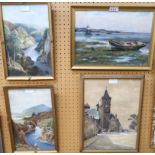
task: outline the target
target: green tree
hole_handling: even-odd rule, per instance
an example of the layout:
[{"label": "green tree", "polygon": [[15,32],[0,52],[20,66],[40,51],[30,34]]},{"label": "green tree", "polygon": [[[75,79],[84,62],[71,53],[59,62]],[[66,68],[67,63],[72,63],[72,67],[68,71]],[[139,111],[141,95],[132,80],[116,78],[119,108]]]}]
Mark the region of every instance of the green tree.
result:
[{"label": "green tree", "polygon": [[138,118],[136,114],[131,114],[129,119],[127,119],[131,121],[131,122],[129,126],[129,128],[133,130],[137,130],[137,122]]},{"label": "green tree", "polygon": [[12,50],[11,49],[12,54],[10,55],[13,55],[13,60],[16,61],[17,52],[18,54],[21,50],[21,44],[20,40],[18,36],[18,34],[16,30],[13,30],[10,35],[10,42]]},{"label": "green tree", "polygon": [[15,29],[11,31],[10,30],[8,26],[6,25],[4,25],[5,40],[6,44],[7,55],[8,59],[8,63],[10,63],[10,58],[12,58],[15,62],[17,54],[17,53],[21,51],[21,42],[19,36],[18,38],[18,33]]},{"label": "green tree", "polygon": [[10,35],[11,33],[7,25],[4,25],[5,41],[6,45],[6,49],[7,53],[8,62],[10,65],[10,53],[11,49],[10,44]]}]

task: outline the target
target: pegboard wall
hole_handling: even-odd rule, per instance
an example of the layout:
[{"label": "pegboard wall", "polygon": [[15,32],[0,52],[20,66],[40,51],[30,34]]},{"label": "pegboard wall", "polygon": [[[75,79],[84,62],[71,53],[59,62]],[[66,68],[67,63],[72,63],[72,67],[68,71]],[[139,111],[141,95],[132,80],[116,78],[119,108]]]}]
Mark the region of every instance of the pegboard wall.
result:
[{"label": "pegboard wall", "polygon": [[51,3],[51,6],[53,14],[53,26],[54,42],[54,46],[55,74],[55,80],[28,81],[7,81],[4,76],[4,72],[2,56],[2,52],[0,52],[0,114],[2,118],[2,126],[5,152],[11,152],[11,145],[7,117],[4,95],[3,90],[3,86],[11,86],[44,85],[50,85],[54,87],[55,101],[56,114],[58,130],[58,140],[59,152],[80,152],[81,142],[82,142],[80,138],[81,132],[81,108],[82,104],[80,101],[80,75],[83,74],[145,74],[144,87],[141,122],[140,127],[140,135],[139,152],[155,152],[155,149],[150,149],[151,135],[152,113],[152,109],[154,98],[154,90],[155,62],[155,58],[153,61],[153,69],[150,71],[91,71],[71,70],[71,45],[70,47],[71,31],[70,27],[71,25],[71,5],[88,6],[118,6],[137,6],[141,5],[149,7],[155,7],[155,3]]}]

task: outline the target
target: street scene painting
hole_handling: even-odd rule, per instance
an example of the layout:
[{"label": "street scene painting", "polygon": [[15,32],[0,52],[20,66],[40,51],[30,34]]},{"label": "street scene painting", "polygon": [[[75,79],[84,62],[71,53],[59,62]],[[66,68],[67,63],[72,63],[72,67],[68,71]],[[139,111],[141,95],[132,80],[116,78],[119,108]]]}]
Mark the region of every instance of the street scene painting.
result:
[{"label": "street scene painting", "polygon": [[75,56],[75,65],[84,66],[97,65],[101,66],[132,67],[136,66],[139,67],[148,67],[151,60],[151,38],[153,19],[153,12],[145,11],[146,12],[140,11],[133,12],[131,11],[125,11],[113,12],[100,10],[98,11],[94,9],[84,10],[86,9],[75,9],[74,14],[74,19],[75,23],[73,23],[74,31],[73,29],[74,36],[73,41],[74,39],[74,47],[73,51]]},{"label": "street scene painting", "polygon": [[138,137],[139,131],[139,122],[140,116],[139,112],[141,97],[141,80],[139,79],[134,80],[130,79],[120,79],[116,80],[102,79],[84,79],[84,120],[83,125],[84,129],[83,130],[83,151],[137,151]]},{"label": "street scene painting", "polygon": [[2,5],[2,12],[4,35],[5,45],[5,49],[7,60],[8,77],[9,76],[52,76],[53,72],[51,65],[51,48],[52,50],[51,43],[50,30],[49,21],[48,4],[35,4],[31,5],[28,4],[24,5]]},{"label": "street scene painting", "polygon": [[8,96],[10,111],[10,117],[12,121],[13,140],[15,149],[17,151],[49,151],[56,150],[56,147],[55,142],[56,144],[55,135],[55,118],[52,100],[51,93],[52,90],[48,88],[41,88],[30,89],[24,88],[22,89],[9,89],[8,92]]}]

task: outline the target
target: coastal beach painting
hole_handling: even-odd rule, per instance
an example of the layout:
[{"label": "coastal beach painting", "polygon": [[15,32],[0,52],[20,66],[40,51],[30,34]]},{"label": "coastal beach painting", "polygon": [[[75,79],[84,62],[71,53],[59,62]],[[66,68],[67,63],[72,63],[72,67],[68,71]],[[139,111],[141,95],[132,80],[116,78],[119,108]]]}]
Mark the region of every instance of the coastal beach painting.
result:
[{"label": "coastal beach painting", "polygon": [[50,34],[51,28],[50,24],[51,18],[49,9],[50,9],[48,4],[36,4],[14,5],[2,5],[2,23],[4,38],[5,48],[4,46],[5,52],[6,65],[7,73],[7,77],[40,77],[44,78],[49,77],[53,77],[53,53],[52,49],[53,49],[51,42],[52,39]]},{"label": "coastal beach painting", "polygon": [[89,78],[84,78],[83,87],[83,106],[84,110],[83,119],[83,146],[82,151],[85,152],[137,152],[138,150],[140,119],[140,113],[142,93],[142,77],[136,79],[119,77],[117,80],[117,74],[115,79],[110,79],[102,77],[103,78],[93,77],[89,76]]},{"label": "coastal beach painting", "polygon": [[55,123],[55,115],[53,99],[53,95],[51,95],[54,91],[50,88],[6,88],[6,94],[8,102],[8,106],[10,110],[10,119],[12,123],[11,125],[12,127],[12,142],[14,149],[14,151],[47,151],[51,152],[52,151],[56,151],[56,144]]},{"label": "coastal beach painting", "polygon": [[86,8],[88,9],[82,8],[73,8],[72,11],[72,57],[72,68],[75,69],[135,69],[133,68],[142,69],[147,69],[151,66],[153,46],[153,38],[152,30],[153,24],[154,12],[148,11],[125,11],[111,12],[107,10],[101,10]]}]

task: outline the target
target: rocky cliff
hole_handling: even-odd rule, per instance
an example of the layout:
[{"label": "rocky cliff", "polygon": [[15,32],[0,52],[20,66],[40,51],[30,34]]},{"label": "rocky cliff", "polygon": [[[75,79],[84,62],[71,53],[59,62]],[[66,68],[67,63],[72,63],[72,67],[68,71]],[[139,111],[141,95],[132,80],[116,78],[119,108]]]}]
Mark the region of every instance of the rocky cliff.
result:
[{"label": "rocky cliff", "polygon": [[36,46],[36,50],[40,53],[40,55],[37,60],[38,61],[42,62],[43,63],[50,64],[50,53],[49,55],[50,51],[50,38],[49,31],[47,28],[44,32],[44,34],[37,47]]},{"label": "rocky cliff", "polygon": [[35,39],[30,35],[28,33],[24,28],[20,26],[16,26],[16,25],[10,22],[6,21],[4,22],[5,28],[6,29],[10,31],[10,36],[12,32],[16,33],[18,38],[20,41],[20,45],[19,45],[22,49],[26,49],[26,48],[30,47],[36,43]]},{"label": "rocky cliff", "polygon": [[28,48],[32,46],[36,43],[33,37],[28,34],[22,27],[17,27],[16,30],[21,41],[22,47],[22,49],[24,49]]},{"label": "rocky cliff", "polygon": [[38,140],[39,140],[45,143],[53,143],[54,145],[54,129],[53,131],[54,123],[53,116],[52,112],[41,112],[37,114],[34,114],[33,112],[32,116],[23,118],[24,122],[23,124],[18,124],[13,122],[14,134],[15,137],[19,144],[27,144],[25,138],[26,134],[30,133],[34,131],[35,131],[36,127],[40,127],[41,129],[41,133]]}]

